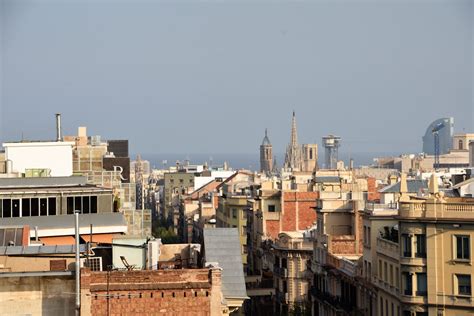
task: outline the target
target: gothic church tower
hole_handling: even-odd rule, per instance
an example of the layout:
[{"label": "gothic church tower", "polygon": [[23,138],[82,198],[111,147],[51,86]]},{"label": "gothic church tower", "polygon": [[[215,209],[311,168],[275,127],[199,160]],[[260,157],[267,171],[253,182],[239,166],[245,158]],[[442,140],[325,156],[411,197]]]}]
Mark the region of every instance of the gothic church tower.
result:
[{"label": "gothic church tower", "polygon": [[265,136],[260,147],[260,172],[270,175],[273,169],[273,156],[272,145],[270,142],[269,137],[268,139],[267,129],[265,129]]}]

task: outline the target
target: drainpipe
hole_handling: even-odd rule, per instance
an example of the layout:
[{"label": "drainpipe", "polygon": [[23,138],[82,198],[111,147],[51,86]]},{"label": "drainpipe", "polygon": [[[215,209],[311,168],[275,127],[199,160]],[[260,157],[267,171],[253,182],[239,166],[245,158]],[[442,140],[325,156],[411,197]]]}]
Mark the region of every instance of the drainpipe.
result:
[{"label": "drainpipe", "polygon": [[76,209],[74,213],[75,217],[75,289],[76,293],[75,300],[75,315],[78,316],[80,315],[81,302],[80,301],[80,263],[79,240],[79,217],[80,211],[77,210]]}]

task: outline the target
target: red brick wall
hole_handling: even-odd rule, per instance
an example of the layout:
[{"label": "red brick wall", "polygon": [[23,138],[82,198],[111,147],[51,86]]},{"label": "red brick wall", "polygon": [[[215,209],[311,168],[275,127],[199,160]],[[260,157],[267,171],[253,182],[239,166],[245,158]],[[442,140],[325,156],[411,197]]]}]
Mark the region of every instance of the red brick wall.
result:
[{"label": "red brick wall", "polygon": [[270,238],[275,239],[277,238],[280,231],[280,223],[279,221],[271,220],[267,220],[266,223],[266,232],[267,236],[272,237]]},{"label": "red brick wall", "polygon": [[176,315],[180,314],[191,315],[209,315],[211,303],[211,280],[210,269],[193,269],[191,270],[129,271],[93,272],[84,269],[81,274],[81,289],[90,290],[91,306],[91,314],[96,315]]},{"label": "red brick wall", "polygon": [[280,222],[271,220],[266,220],[266,232],[272,239],[276,239],[279,233],[282,231],[288,231],[303,230],[313,225],[316,220],[316,213],[314,208],[316,205],[316,200],[319,196],[319,192],[296,192],[288,191],[283,193],[282,202],[282,216],[280,217],[281,225],[281,231],[280,230]]},{"label": "red brick wall", "polygon": [[378,189],[376,186],[376,179],[372,177],[368,177],[370,178],[367,178],[368,190],[368,201],[379,201],[380,199],[380,192],[379,194]]},{"label": "red brick wall", "polygon": [[149,291],[145,290],[141,291],[113,291],[109,292],[109,299],[107,299],[107,292],[103,291],[95,292],[91,294],[91,315],[176,315],[180,314],[187,315],[210,315],[210,289],[206,295],[206,291],[200,290],[187,289],[182,291],[163,290],[161,291]]}]

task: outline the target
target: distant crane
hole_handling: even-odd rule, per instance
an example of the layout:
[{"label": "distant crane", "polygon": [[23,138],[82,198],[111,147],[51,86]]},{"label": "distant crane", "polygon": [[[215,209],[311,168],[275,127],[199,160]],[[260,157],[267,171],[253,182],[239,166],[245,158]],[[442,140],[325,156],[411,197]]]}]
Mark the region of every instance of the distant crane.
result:
[{"label": "distant crane", "polygon": [[432,129],[432,133],[434,136],[434,166],[433,164],[434,169],[438,169],[440,164],[440,160],[439,162],[440,156],[440,152],[439,135],[439,131],[445,127],[445,126],[444,122],[440,122]]}]

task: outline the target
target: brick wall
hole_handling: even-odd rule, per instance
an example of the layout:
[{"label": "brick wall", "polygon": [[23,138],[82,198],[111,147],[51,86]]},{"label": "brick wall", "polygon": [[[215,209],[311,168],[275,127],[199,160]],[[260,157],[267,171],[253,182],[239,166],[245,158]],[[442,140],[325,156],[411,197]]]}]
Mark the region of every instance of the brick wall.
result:
[{"label": "brick wall", "polygon": [[81,287],[83,292],[90,292],[90,309],[92,315],[168,315],[172,314],[201,315],[211,315],[211,297],[213,282],[220,287],[220,272],[217,280],[211,275],[213,270],[205,269],[187,269],[183,270],[134,271],[92,272],[84,269],[81,276]]},{"label": "brick wall", "polygon": [[272,239],[276,239],[281,231],[287,231],[304,230],[313,225],[316,220],[316,213],[314,208],[316,205],[316,200],[319,196],[319,192],[308,192],[282,191],[282,213],[279,221],[271,220],[265,220],[266,230],[267,235]]},{"label": "brick wall", "polygon": [[380,194],[376,185],[376,179],[372,177],[368,177],[370,178],[367,178],[368,192],[368,198],[367,196],[368,201],[380,201]]}]

